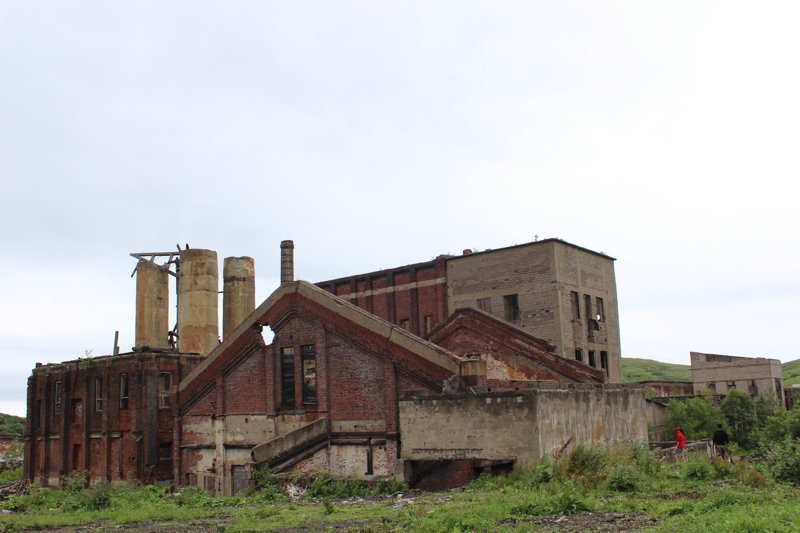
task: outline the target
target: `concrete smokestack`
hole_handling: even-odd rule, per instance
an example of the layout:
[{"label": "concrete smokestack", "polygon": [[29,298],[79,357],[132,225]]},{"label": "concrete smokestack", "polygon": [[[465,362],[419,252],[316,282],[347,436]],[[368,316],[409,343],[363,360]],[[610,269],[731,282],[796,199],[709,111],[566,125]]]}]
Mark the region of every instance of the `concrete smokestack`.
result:
[{"label": "concrete smokestack", "polygon": [[255,286],[254,259],[250,257],[229,257],[224,259],[223,276],[223,336],[225,340],[244,320],[255,308]]},{"label": "concrete smokestack", "polygon": [[169,329],[168,320],[168,271],[149,261],[140,259],[136,268],[137,277],[136,286],[135,349],[139,350],[145,346],[152,349],[166,349],[168,344],[167,333]]},{"label": "concrete smokestack", "polygon": [[282,284],[294,281],[294,267],[293,256],[294,244],[292,240],[285,240],[280,243],[281,253],[281,284]]},{"label": "concrete smokestack", "polygon": [[180,263],[177,283],[178,301],[178,340],[180,352],[207,355],[218,343],[219,334],[218,319],[218,272],[217,255],[215,251],[199,249],[188,249],[180,251]]}]

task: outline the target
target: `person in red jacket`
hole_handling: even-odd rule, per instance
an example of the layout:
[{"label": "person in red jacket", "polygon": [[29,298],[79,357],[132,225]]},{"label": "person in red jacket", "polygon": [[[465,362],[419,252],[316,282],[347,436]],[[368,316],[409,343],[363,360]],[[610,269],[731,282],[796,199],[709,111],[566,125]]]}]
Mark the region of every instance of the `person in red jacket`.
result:
[{"label": "person in red jacket", "polygon": [[675,428],[676,434],[676,447],[675,454],[676,460],[681,459],[679,460],[685,461],[686,457],[685,455],[686,445],[687,440],[685,435],[679,426]]}]

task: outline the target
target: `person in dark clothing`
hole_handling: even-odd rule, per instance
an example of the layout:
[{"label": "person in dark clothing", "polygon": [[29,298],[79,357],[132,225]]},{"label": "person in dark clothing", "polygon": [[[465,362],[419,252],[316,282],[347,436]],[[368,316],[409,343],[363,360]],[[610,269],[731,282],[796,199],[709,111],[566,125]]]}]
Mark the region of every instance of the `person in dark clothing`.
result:
[{"label": "person in dark clothing", "polygon": [[723,428],[722,424],[718,424],[716,429],[713,434],[712,439],[714,447],[715,454],[720,457],[724,460],[726,459],[726,451],[729,440],[729,438],[726,432]]}]

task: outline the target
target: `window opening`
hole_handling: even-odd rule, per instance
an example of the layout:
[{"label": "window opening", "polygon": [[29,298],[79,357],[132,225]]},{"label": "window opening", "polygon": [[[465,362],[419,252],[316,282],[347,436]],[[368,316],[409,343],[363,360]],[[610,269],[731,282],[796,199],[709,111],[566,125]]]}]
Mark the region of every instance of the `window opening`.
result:
[{"label": "window opening", "polygon": [[583,362],[583,353],[582,349],[576,349],[575,352],[575,360],[581,362]]},{"label": "window opening", "polygon": [[400,326],[408,331],[412,330],[411,329],[411,324],[409,319],[405,318],[400,320]]},{"label": "window opening", "polygon": [[431,315],[426,315],[424,318],[424,331],[426,335],[430,333],[432,331],[433,327],[433,316]]},{"label": "window opening", "polygon": [[606,351],[602,351],[600,352],[601,356],[601,368],[606,370],[606,376],[610,375],[610,370],[608,360],[608,352]]},{"label": "window opening", "polygon": [[572,319],[579,321],[581,317],[580,310],[580,301],[578,292],[574,291],[570,291],[570,296],[572,312]]},{"label": "window opening", "polygon": [[315,349],[314,345],[305,345],[301,347],[301,352],[303,371],[303,405],[315,405],[317,401],[316,374],[316,366]]},{"label": "window opening", "polygon": [[171,459],[172,453],[172,444],[169,442],[163,442],[159,444],[158,455],[159,460],[163,461]]},{"label": "window opening", "polygon": [[596,299],[597,313],[599,316],[601,321],[605,320],[605,316],[604,305],[603,299],[601,297],[597,297]]},{"label": "window opening", "polygon": [[511,295],[505,295],[504,299],[505,321],[517,321],[520,317],[520,313],[518,299],[518,294],[513,294]]},{"label": "window opening", "polygon": [[61,407],[62,403],[61,394],[61,389],[62,381],[56,381],[54,385],[54,409],[55,415],[61,415]]},{"label": "window opening", "polygon": [[95,377],[95,411],[103,411],[103,381],[102,377]]},{"label": "window opening", "polygon": [[592,368],[596,368],[595,351],[590,350],[588,353],[589,363],[589,364]]},{"label": "window opening", "polygon": [[128,376],[125,372],[119,375],[119,407],[122,411],[128,408],[129,391],[128,380]]},{"label": "window opening", "polygon": [[477,299],[477,303],[478,309],[479,309],[488,313],[492,312],[491,311],[491,298],[486,297],[488,298],[483,298]]},{"label": "window opening", "polygon": [[282,406],[285,408],[294,408],[296,404],[295,401],[295,370],[294,351],[293,347],[281,348],[281,384]]},{"label": "window opening", "polygon": [[593,321],[594,317],[592,316],[591,301],[591,295],[584,295],[585,304],[586,322],[587,329],[588,335],[591,338],[593,335],[594,326]]},{"label": "window opening", "polygon": [[161,372],[159,375],[159,408],[169,408],[171,404],[171,398],[170,398],[172,386],[172,372]]}]

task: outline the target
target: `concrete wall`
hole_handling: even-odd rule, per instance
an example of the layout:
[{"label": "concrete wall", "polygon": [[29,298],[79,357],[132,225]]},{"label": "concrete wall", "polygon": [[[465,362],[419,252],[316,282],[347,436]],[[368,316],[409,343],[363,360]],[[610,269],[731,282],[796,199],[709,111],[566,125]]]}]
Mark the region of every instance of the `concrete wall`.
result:
[{"label": "concrete wall", "polygon": [[[451,311],[459,308],[485,306],[484,310],[501,319],[506,319],[505,296],[517,295],[519,307],[519,318],[511,323],[555,345],[557,354],[574,360],[576,348],[582,350],[584,363],[590,365],[589,352],[594,352],[594,368],[601,369],[601,353],[606,352],[608,361],[606,372],[608,382],[622,383],[618,306],[613,258],[553,239],[451,258],[447,261],[448,307]],[[572,292],[578,294],[579,308],[577,313],[573,313]],[[603,316],[599,321],[594,319],[598,313]],[[602,310],[598,302],[598,298],[602,299]]]},{"label": "concrete wall", "polygon": [[544,457],[551,458],[553,453],[565,446],[620,442],[647,443],[647,417],[642,389],[623,386],[563,385],[539,385],[534,389],[512,392],[402,398],[400,402],[400,421],[403,443],[401,459],[408,461],[453,460],[467,459],[496,461],[510,460],[529,465]]},{"label": "concrete wall", "polygon": [[695,352],[690,352],[692,375],[694,390],[697,394],[712,388],[716,394],[725,394],[733,388],[750,394],[776,398],[780,403],[784,404],[783,391],[782,366],[780,361],[775,359],[742,357],[726,355]]}]

